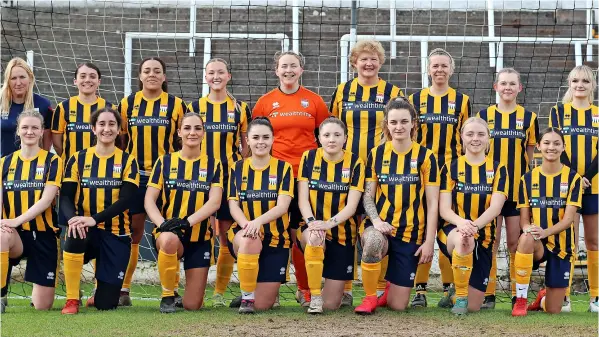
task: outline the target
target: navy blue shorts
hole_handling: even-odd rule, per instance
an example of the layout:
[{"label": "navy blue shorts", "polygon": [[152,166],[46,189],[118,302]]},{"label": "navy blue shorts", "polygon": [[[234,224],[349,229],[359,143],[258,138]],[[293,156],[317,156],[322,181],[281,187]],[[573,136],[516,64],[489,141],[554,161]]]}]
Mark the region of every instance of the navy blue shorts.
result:
[{"label": "navy blue shorts", "polygon": [[121,287],[123,282],[124,276],[128,266],[131,247],[131,236],[117,236],[105,230],[94,227],[90,227],[87,234],[88,238],[84,258],[85,263],[96,258],[96,272],[95,276],[97,280]]},{"label": "navy blue shorts", "polygon": [[[345,246],[336,241],[325,240],[325,248],[323,265],[323,277],[326,279],[346,281],[355,279],[357,267],[356,252],[356,247],[351,245]],[[299,249],[304,253],[304,249],[299,245]],[[307,226],[302,226],[302,230]]]},{"label": "navy blue shorts", "polygon": [[552,252],[544,245],[544,254],[541,259],[533,262],[533,270],[538,269],[541,263],[546,262],[545,269],[545,286],[552,288],[566,288],[569,286],[571,266],[571,261],[568,259],[562,259],[556,254]]},{"label": "navy blue shorts", "polygon": [[51,231],[27,231],[18,229],[17,231],[23,244],[23,252],[21,256],[14,259],[10,259],[10,265],[14,266],[18,264],[22,258],[26,258],[27,262],[25,272],[25,281],[47,287],[55,287],[57,274],[59,247],[59,243],[57,235]]},{"label": "navy blue shorts", "polygon": [[584,215],[594,215],[599,213],[599,204],[598,206],[599,199],[598,194],[583,194],[582,199],[582,206],[578,211],[579,214]]},{"label": "navy blue shorts", "polygon": [[514,201],[506,200],[500,213],[501,216],[506,217],[518,216],[520,215],[520,211],[517,207],[517,203]]},{"label": "navy blue shorts", "polygon": [[301,214],[299,207],[298,200],[298,187],[297,180],[294,180],[294,196],[290,203],[288,213],[289,211],[289,229],[298,229],[304,221]]},{"label": "navy blue shorts", "polygon": [[[492,264],[492,244],[489,248],[485,248],[478,240],[475,240],[475,247],[473,253],[473,265],[469,283],[470,286],[480,291],[485,292],[488,284],[490,272]],[[452,256],[447,249],[447,237],[452,230],[456,228],[456,226],[451,224],[445,226],[438,231],[437,242],[440,250],[452,263]]]},{"label": "navy blue shorts", "polygon": [[228,177],[224,177],[223,180],[224,180],[223,185],[223,195],[222,195],[220,207],[215,214],[216,219],[221,220],[225,220],[232,221],[234,220],[231,215],[227,197],[228,189]]},{"label": "navy blue shorts", "polygon": [[[259,257],[259,269],[257,283],[274,282],[286,283],[287,281],[286,276],[289,258],[289,248],[283,248],[264,246],[263,247]],[[229,240],[227,240],[227,244],[232,256],[236,259],[238,259],[234,251],[233,243]]]},{"label": "navy blue shorts", "polygon": [[407,243],[398,238],[395,238],[387,236],[388,242],[388,250],[387,254],[389,257],[388,268],[385,277],[386,280],[395,285],[399,286],[412,288],[414,286],[414,282],[419,260],[419,256],[414,256],[414,255],[420,246],[414,243]]},{"label": "navy blue shorts", "polygon": [[149,176],[140,175],[140,182],[139,187],[136,192],[131,201],[130,207],[129,211],[130,215],[139,214],[144,214],[146,213],[144,205],[144,201],[148,183],[149,181]]}]

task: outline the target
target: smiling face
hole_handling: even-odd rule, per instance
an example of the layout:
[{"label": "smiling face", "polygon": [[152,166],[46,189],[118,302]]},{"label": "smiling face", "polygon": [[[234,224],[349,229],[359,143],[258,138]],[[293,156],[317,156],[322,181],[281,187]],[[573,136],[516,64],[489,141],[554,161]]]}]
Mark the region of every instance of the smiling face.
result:
[{"label": "smiling face", "polygon": [[330,122],[320,127],[319,134],[319,140],[322,145],[323,150],[330,155],[335,155],[339,153],[343,150],[343,146],[347,140],[347,136],[344,130],[340,125],[335,123]]},{"label": "smiling face", "polygon": [[143,88],[151,91],[158,90],[162,90],[162,84],[166,79],[166,75],[162,66],[160,62],[156,60],[147,60],[142,66],[139,78],[143,85]]},{"label": "smiling face", "polygon": [[95,124],[96,125],[92,125],[92,132],[96,135],[98,143],[106,145],[114,144],[115,140],[119,133],[119,126],[116,118],[114,114],[110,112],[103,112],[98,115],[98,118]]},{"label": "smiling face", "polygon": [[505,102],[513,102],[521,91],[522,90],[522,86],[519,80],[518,74],[514,73],[509,73],[505,72],[500,74],[497,81],[494,85],[494,90],[498,93],[501,100]]},{"label": "smiling face", "polygon": [[25,69],[19,66],[15,66],[11,71],[9,83],[11,91],[13,97],[23,97],[27,94],[32,79],[29,76],[29,75]]},{"label": "smiling face", "polygon": [[196,115],[192,116],[188,116],[184,118],[181,125],[181,129],[178,130],[178,136],[182,139],[182,143],[184,147],[200,147],[204,134],[204,129],[203,122],[200,116]]},{"label": "smiling face", "polygon": [[303,72],[299,58],[296,55],[286,54],[279,58],[278,63],[276,70],[276,74],[280,80],[280,84],[286,86],[292,86],[297,84]]},{"label": "smiling face", "polygon": [[263,157],[269,155],[274,141],[274,136],[270,128],[264,125],[254,125],[248,130],[247,141],[253,156]]},{"label": "smiling face", "polygon": [[231,74],[228,72],[227,67],[224,63],[218,61],[214,61],[209,63],[206,67],[206,73],[205,78],[211,90],[221,91],[221,90],[225,89],[227,85],[231,78]]},{"label": "smiling face", "polygon": [[593,85],[591,79],[587,78],[583,72],[580,71],[571,76],[569,83],[569,87],[571,91],[574,98],[581,99],[587,99],[591,94],[593,89]]},{"label": "smiling face", "polygon": [[83,65],[77,70],[77,74],[74,82],[78,89],[80,94],[89,95],[95,94],[99,86],[100,82],[99,75],[96,70],[87,66]]},{"label": "smiling face", "polygon": [[429,59],[428,73],[434,83],[438,85],[444,85],[448,83],[451,76],[452,76],[453,72],[451,68],[451,59],[446,55],[431,55]]},{"label": "smiling face", "polygon": [[39,145],[43,134],[43,129],[42,122],[39,118],[27,116],[22,118],[19,122],[18,129],[18,134],[22,145],[26,145],[28,146],[35,145]]},{"label": "smiling face", "polygon": [[538,145],[537,144],[537,149],[542,153],[543,159],[547,161],[552,162],[560,161],[561,155],[564,150],[564,143],[562,139],[558,133],[554,132],[548,132],[543,135]]},{"label": "smiling face", "polygon": [[379,72],[382,64],[381,63],[378,54],[369,52],[363,52],[358,55],[356,62],[354,66],[358,73],[359,77],[364,78],[378,78]]},{"label": "smiling face", "polygon": [[414,122],[408,109],[393,109],[388,112],[386,123],[388,130],[392,140],[403,141],[411,138],[411,133],[414,127]]},{"label": "smiling face", "polygon": [[462,134],[462,140],[466,153],[479,154],[485,152],[489,144],[489,132],[488,128],[484,125],[480,123],[475,122],[471,122],[466,125],[463,129]]}]

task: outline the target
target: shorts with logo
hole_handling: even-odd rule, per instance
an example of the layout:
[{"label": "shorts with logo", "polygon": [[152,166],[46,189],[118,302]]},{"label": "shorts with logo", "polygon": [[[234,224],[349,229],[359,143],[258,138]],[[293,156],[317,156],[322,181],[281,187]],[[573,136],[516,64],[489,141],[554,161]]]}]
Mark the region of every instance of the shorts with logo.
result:
[{"label": "shorts with logo", "polygon": [[387,255],[389,256],[388,267],[385,277],[386,280],[395,285],[399,286],[412,288],[414,285],[415,276],[419,260],[419,256],[414,256],[414,255],[421,245],[414,243],[407,243],[398,238],[387,236],[388,244],[388,248]]},{"label": "shorts with logo", "polygon": [[[192,242],[191,243],[190,238],[192,231],[187,229],[185,236],[181,240],[183,247],[183,255],[182,255],[184,270],[199,268],[207,268],[214,264],[213,247],[213,240],[208,240]],[[156,247],[156,240],[160,234],[154,231],[152,238],[153,244],[156,251],[159,251]]]},{"label": "shorts with logo", "polygon": [[582,199],[582,207],[578,209],[578,213],[582,215],[591,215],[598,214],[599,212],[599,195],[597,194],[583,194]]},{"label": "shorts with logo", "polygon": [[58,273],[59,241],[57,234],[51,231],[27,231],[20,229],[16,229],[23,244],[23,252],[21,256],[9,261],[10,265],[14,266],[18,264],[22,258],[26,258],[27,262],[25,272],[25,281],[47,287],[55,287],[56,283],[56,278]]},{"label": "shorts with logo", "polygon": [[540,260],[534,261],[533,266],[533,270],[538,269],[541,263],[546,262],[545,269],[545,285],[550,288],[566,288],[569,286],[571,266],[571,262],[569,258],[563,259],[553,252],[548,249],[545,244],[543,244],[544,250],[544,254]]},{"label": "shorts with logo", "polygon": [[[287,274],[288,263],[290,254],[289,253],[290,249],[288,248],[272,247],[267,245],[263,245],[259,258],[259,270],[257,280],[258,283],[273,282],[287,283],[286,273]],[[236,259],[238,259],[234,251],[233,243],[229,240],[227,240],[227,244],[232,256]]]},{"label": "shorts with logo", "polygon": [[501,216],[507,217],[518,216],[520,215],[520,211],[517,207],[517,203],[514,201],[506,200],[504,204],[500,213]]},{"label": "shorts with logo", "polygon": [[140,181],[139,186],[134,196],[131,201],[129,211],[130,215],[139,214],[144,214],[146,213],[144,205],[144,201],[148,183],[149,181],[149,176],[144,175],[140,174]]},{"label": "shorts with logo", "polygon": [[[480,291],[485,292],[489,281],[489,277],[492,264],[492,245],[486,248],[477,240],[475,240],[475,247],[473,253],[473,263],[471,275],[469,282],[470,286]],[[445,226],[438,231],[437,236],[437,241],[440,251],[452,262],[452,256],[447,249],[447,237],[452,230],[456,228],[456,226],[451,224]]]},{"label": "shorts with logo", "polygon": [[131,236],[118,236],[108,231],[94,227],[90,227],[87,234],[88,239],[84,256],[85,264],[93,259],[96,259],[95,275],[96,279],[109,284],[118,286],[122,286],[124,276],[128,266],[131,247]]}]

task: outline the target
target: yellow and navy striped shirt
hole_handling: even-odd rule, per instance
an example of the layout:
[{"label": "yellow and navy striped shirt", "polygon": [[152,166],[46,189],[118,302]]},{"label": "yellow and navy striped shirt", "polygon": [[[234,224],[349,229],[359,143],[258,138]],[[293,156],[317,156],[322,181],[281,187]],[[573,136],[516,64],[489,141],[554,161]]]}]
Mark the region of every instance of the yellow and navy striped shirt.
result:
[{"label": "yellow and navy striped shirt", "polygon": [[[103,211],[118,200],[121,187],[124,182],[129,182],[139,186],[139,171],[137,161],[132,155],[117,148],[111,156],[100,156],[96,154],[96,146],[75,153],[66,164],[64,182],[73,182],[78,184],[74,200],[76,216],[91,216]],[[130,215],[128,210],[107,222],[98,224],[98,228],[103,229],[119,236],[130,235]]]},{"label": "yellow and navy striped shirt", "polygon": [[[518,208],[531,208],[531,223],[546,229],[555,225],[563,218],[565,211],[567,205],[581,207],[582,193],[582,187],[581,178],[576,172],[564,164],[561,171],[556,174],[550,175],[544,174],[540,166],[527,173],[521,178],[518,202]],[[543,239],[543,244],[551,251],[563,259],[567,259],[571,260],[575,245],[574,228],[572,224],[567,229],[559,233]]]},{"label": "yellow and navy striped shirt", "polygon": [[212,158],[216,158],[222,163],[223,169],[223,174],[227,177],[229,168],[235,162],[241,159],[240,149],[241,135],[247,132],[248,123],[251,121],[251,114],[247,103],[238,101],[241,111],[237,109],[232,99],[228,96],[226,101],[218,103],[213,102],[206,97],[203,97],[198,100],[189,104],[189,110],[199,114],[203,120],[205,133],[201,146],[202,154]]},{"label": "yellow and navy striped shirt", "polygon": [[462,143],[460,135],[462,126],[471,113],[471,104],[468,96],[461,93],[450,87],[445,95],[437,96],[431,94],[429,88],[424,88],[409,96],[410,103],[419,111],[417,141],[419,144],[428,148],[434,153],[438,161],[438,167],[440,168],[447,164],[449,165],[462,154]]},{"label": "yellow and navy striped shirt", "polygon": [[[13,219],[23,214],[41,199],[46,184],[61,187],[63,168],[62,160],[56,155],[41,149],[35,157],[23,160],[20,149],[0,159],[0,166],[1,170],[0,181],[2,188],[2,219]],[[22,224],[21,229],[28,231],[50,231],[59,232],[57,216],[54,204],[29,222]]]},{"label": "yellow and navy striped shirt", "polygon": [[117,108],[116,106],[102,98],[98,97],[93,104],[84,104],[80,101],[78,96],[74,96],[60,103],[59,103],[53,115],[51,129],[53,134],[63,134],[63,147],[62,158],[65,163],[74,153],[90,147],[95,144],[95,136],[92,131],[90,123],[90,115],[97,110],[109,107],[113,109]]},{"label": "yellow and navy striped shirt", "polygon": [[[444,166],[441,171],[441,185],[440,189],[442,193],[452,193],[452,207],[455,213],[462,218],[474,221],[480,217],[490,206],[493,193],[501,193],[507,197],[509,192],[508,175],[506,167],[494,161],[488,156],[485,161],[479,164],[472,164],[468,162],[465,156],[461,156],[449,166]],[[495,239],[496,220],[495,219],[480,230],[475,236],[484,248],[488,248],[493,246]],[[445,225],[450,224],[445,221]]]},{"label": "yellow and navy striped shirt", "polygon": [[[395,227],[391,235],[405,242],[423,244],[426,224],[425,186],[440,186],[439,170],[433,152],[413,141],[409,151],[400,153],[395,150],[390,140],[372,150],[367,162],[365,177],[366,182],[377,182],[377,188],[375,200],[378,213],[382,221],[386,222]],[[369,218],[365,219],[365,227],[372,225]]]},{"label": "yellow and navy striped shirt", "polygon": [[[346,206],[348,195],[350,190],[364,191],[364,178],[365,170],[364,163],[357,155],[345,150],[343,156],[338,162],[329,162],[324,157],[324,150],[320,148],[307,151],[303,154],[299,170],[298,181],[308,181],[310,206],[316,219],[326,221],[338,213]],[[327,240],[333,240],[343,245],[355,245],[357,237],[357,230],[358,220],[357,216],[353,216],[346,221],[327,231]]]},{"label": "yellow and navy striped shirt", "polygon": [[[229,176],[228,200],[236,200],[248,221],[255,219],[276,206],[279,195],[287,195],[293,198],[294,194],[294,178],[292,168],[290,164],[272,157],[266,167],[259,169],[254,168],[250,158],[236,162],[231,168]],[[263,238],[263,245],[281,248],[290,248],[289,221],[289,216],[286,212],[282,217],[262,226],[261,231]],[[238,224],[234,222],[228,234],[231,241],[236,233],[242,229]]]},{"label": "yellow and navy striped shirt", "polygon": [[152,100],[146,99],[141,91],[122,99],[119,108],[123,120],[122,125],[122,133],[128,135],[127,151],[137,159],[142,174],[149,175],[155,162],[162,155],[176,151],[180,148],[177,130],[180,126],[183,116],[187,111],[187,106],[182,99],[164,92],[157,98]]},{"label": "yellow and navy striped shirt", "polygon": [[336,116],[344,122],[348,129],[348,138],[345,145],[345,149],[357,155],[365,162],[370,151],[383,142],[382,122],[384,118],[384,110],[385,106],[389,100],[398,96],[405,96],[400,88],[380,79],[376,85],[372,86],[363,86],[359,84],[357,77],[345,83],[339,84],[332,96],[329,108],[332,116]]},{"label": "yellow and navy striped shirt", "polygon": [[[193,214],[203,207],[209,199],[210,189],[214,187],[222,188],[222,181],[223,177],[221,164],[218,160],[203,155],[194,160],[187,160],[181,157],[181,151],[161,156],[154,166],[148,185],[161,191],[160,196],[157,203],[163,217],[167,219],[176,218],[183,218]],[[210,225],[209,217],[200,223],[192,224],[191,232],[188,236],[190,242],[206,241],[211,239],[214,231]]]},{"label": "yellow and navy striped shirt", "polygon": [[[564,163],[576,171],[579,175],[584,176],[592,161],[597,158],[598,152],[599,126],[599,111],[597,106],[593,105],[586,110],[579,110],[573,107],[571,103],[566,104],[560,104],[553,107],[550,113],[549,125],[561,129],[565,139],[565,148],[566,160]],[[584,194],[599,194],[599,175],[595,174],[591,181],[591,189],[584,189]]]},{"label": "yellow and navy striped shirt", "polygon": [[509,112],[500,112],[495,104],[477,113],[477,116],[481,118],[487,122],[490,130],[490,148],[488,156],[506,167],[509,174],[509,190],[508,201],[517,201],[519,193],[519,183],[520,179],[525,173],[529,171],[529,160],[526,150],[528,146],[535,146],[539,132],[538,122],[536,113],[526,110],[522,106],[518,105],[515,111]]}]

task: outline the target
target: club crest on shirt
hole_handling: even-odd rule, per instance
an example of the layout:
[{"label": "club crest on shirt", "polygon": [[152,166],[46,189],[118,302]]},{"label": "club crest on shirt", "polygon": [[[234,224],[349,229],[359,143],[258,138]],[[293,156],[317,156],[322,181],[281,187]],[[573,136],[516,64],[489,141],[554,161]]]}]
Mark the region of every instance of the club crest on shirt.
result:
[{"label": "club crest on shirt", "polygon": [[382,165],[385,166],[390,166],[390,160],[383,160]]},{"label": "club crest on shirt", "polygon": [[277,178],[276,175],[269,175],[269,185],[274,186],[276,186],[277,182]]},{"label": "club crest on shirt", "polygon": [[599,124],[599,115],[592,115],[592,123],[595,124]]},{"label": "club crest on shirt", "polygon": [[417,169],[417,165],[418,163],[417,159],[412,159],[411,158],[410,167],[412,170],[416,170]]},{"label": "club crest on shirt", "polygon": [[36,176],[43,176],[45,170],[45,166],[43,165],[38,165],[36,168]]},{"label": "club crest on shirt", "polygon": [[448,109],[452,110],[456,110],[455,109],[456,106],[455,101],[449,101],[448,104]]},{"label": "club crest on shirt", "polygon": [[272,108],[275,109],[275,108],[279,108],[280,106],[279,102],[273,102],[272,104]]},{"label": "club crest on shirt", "polygon": [[70,110],[69,113],[69,117],[72,117],[70,118],[76,117],[77,113],[77,111],[75,110]]},{"label": "club crest on shirt", "polygon": [[235,120],[235,112],[233,111],[227,111],[227,118],[229,122],[234,122]]},{"label": "club crest on shirt", "polygon": [[348,179],[350,176],[350,169],[348,168],[342,168],[342,178]]},{"label": "club crest on shirt", "polygon": [[308,108],[309,106],[309,101],[306,99],[301,99],[301,106],[304,108]]},{"label": "club crest on shirt", "polygon": [[384,94],[382,93],[377,93],[375,100],[378,103],[384,103]]},{"label": "club crest on shirt", "polygon": [[202,178],[206,178],[207,176],[207,170],[204,168],[200,168],[199,171],[199,177]]},{"label": "club crest on shirt", "polygon": [[321,170],[320,166],[314,166],[313,168],[313,172],[316,173],[320,173],[321,171]]},{"label": "club crest on shirt", "polygon": [[168,105],[160,105],[160,112],[162,113],[166,113],[168,110]]},{"label": "club crest on shirt", "polygon": [[488,180],[492,180],[494,177],[494,171],[492,170],[487,170],[486,172],[486,176]]},{"label": "club crest on shirt", "polygon": [[568,191],[568,183],[566,182],[562,182],[560,185],[560,193],[563,194],[567,193]]},{"label": "club crest on shirt", "polygon": [[113,173],[118,174],[120,174],[122,171],[122,164],[114,164],[113,167]]},{"label": "club crest on shirt", "polygon": [[516,119],[516,128],[520,129],[523,128],[524,124],[524,123],[523,119],[518,119],[520,118]]}]

